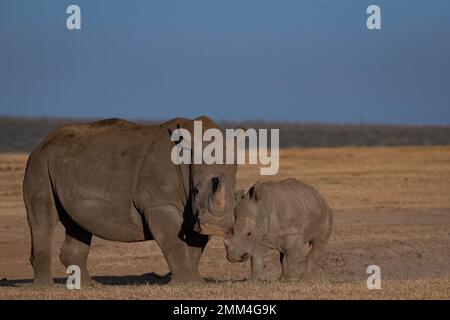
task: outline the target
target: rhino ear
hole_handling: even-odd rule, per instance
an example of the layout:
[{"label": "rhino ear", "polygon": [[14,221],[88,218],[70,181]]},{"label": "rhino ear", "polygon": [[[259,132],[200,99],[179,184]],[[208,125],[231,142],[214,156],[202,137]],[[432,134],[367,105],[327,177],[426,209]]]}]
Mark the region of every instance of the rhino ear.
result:
[{"label": "rhino ear", "polygon": [[236,205],[238,204],[240,200],[244,197],[245,193],[245,191],[241,189],[241,190],[236,191],[234,197],[235,195],[235,201]]},{"label": "rhino ear", "polygon": [[250,198],[256,201],[260,201],[263,197],[264,189],[264,187],[262,183],[258,183],[251,187],[249,191]]}]

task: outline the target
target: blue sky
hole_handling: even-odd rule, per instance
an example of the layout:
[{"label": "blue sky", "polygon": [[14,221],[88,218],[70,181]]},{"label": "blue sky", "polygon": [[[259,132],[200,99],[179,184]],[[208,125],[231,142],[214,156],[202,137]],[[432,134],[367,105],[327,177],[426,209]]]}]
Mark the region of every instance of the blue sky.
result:
[{"label": "blue sky", "polygon": [[[194,117],[205,113],[216,119],[239,120],[252,119],[339,123],[450,124],[450,0],[397,0],[393,1],[329,0],[300,1],[296,0],[142,0],[124,1],[0,0],[0,115],[75,117],[120,117],[130,119],[164,119],[177,116]],[[66,28],[66,7],[71,4],[80,5],[82,13],[82,30],[69,32]],[[366,27],[366,9],[369,4],[378,4],[382,11],[382,31],[369,31]]]}]

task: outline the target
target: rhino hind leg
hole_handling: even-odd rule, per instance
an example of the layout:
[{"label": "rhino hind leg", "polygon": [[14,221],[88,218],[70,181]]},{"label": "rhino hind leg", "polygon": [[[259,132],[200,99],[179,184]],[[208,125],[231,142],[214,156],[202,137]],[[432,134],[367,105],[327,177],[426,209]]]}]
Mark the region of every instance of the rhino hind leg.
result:
[{"label": "rhino hind leg", "polygon": [[[33,285],[43,286],[54,284],[52,275],[51,264],[51,247],[52,235],[57,222],[50,216],[42,225],[35,222],[36,221],[30,222],[31,238],[31,248],[30,261],[34,271],[34,276]],[[32,206],[35,208],[29,211],[28,215],[33,217],[40,215],[40,211],[48,208],[37,209],[38,206]],[[29,218],[30,220],[34,220],[34,218]],[[39,223],[43,223],[41,219]],[[47,209],[45,213],[48,213]]]},{"label": "rhino hind leg", "polygon": [[325,248],[330,238],[332,225],[332,218],[331,211],[329,211],[330,214],[328,218],[328,221],[325,225],[325,227],[320,234],[315,237],[310,241],[311,249],[307,256],[307,261],[305,270],[304,274],[311,278],[321,278],[326,274],[325,267],[327,252]]},{"label": "rhino hind leg", "polygon": [[76,265],[80,268],[81,276],[81,285],[87,285],[91,283],[91,279],[88,272],[86,265],[92,238],[92,234],[80,226],[75,222],[72,219],[61,204],[58,197],[54,196],[60,222],[62,223],[65,229],[65,237],[59,257],[60,261],[66,268],[72,265]]},{"label": "rhino hind leg", "polygon": [[81,284],[84,286],[88,285],[92,283],[86,265],[90,247],[92,236],[92,234],[77,226],[72,226],[70,227],[66,227],[66,231],[65,238],[61,251],[60,256],[60,261],[66,268],[71,265],[75,265],[80,268],[81,276]]},{"label": "rhino hind leg", "polygon": [[46,170],[37,163],[31,161],[27,166],[27,173],[24,180],[24,197],[27,213],[27,217],[31,235],[31,246],[30,261],[34,271],[34,278],[33,285],[54,285],[51,268],[51,256],[52,234],[58,222],[58,216],[48,175],[46,174]]},{"label": "rhino hind leg", "polygon": [[310,242],[312,247],[310,251],[307,256],[307,261],[305,270],[304,274],[308,277],[314,278],[320,276],[320,270],[324,271],[323,262],[325,254],[324,245],[323,241],[317,240],[313,240]]},{"label": "rhino hind leg", "polygon": [[156,241],[160,247],[167,262],[172,276],[170,283],[195,282],[201,282],[204,280],[200,277],[199,270],[199,263],[204,248],[208,240],[208,237],[191,232],[184,234],[183,218],[179,212],[174,208],[169,206],[156,209],[152,209],[150,213],[146,215],[149,228]]},{"label": "rhino hind leg", "polygon": [[303,237],[301,236],[291,235],[293,236],[288,236],[284,242],[284,253],[280,254],[280,258],[282,265],[281,280],[294,280],[299,278],[300,274],[300,261],[302,257],[302,253],[301,249],[303,245]]}]

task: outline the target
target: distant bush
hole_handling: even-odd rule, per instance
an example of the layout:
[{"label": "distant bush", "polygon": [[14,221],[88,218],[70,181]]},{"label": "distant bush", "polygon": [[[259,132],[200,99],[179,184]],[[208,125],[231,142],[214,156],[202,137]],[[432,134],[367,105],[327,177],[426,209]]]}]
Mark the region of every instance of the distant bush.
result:
[{"label": "distant bush", "polygon": [[319,124],[297,123],[273,122],[243,122],[239,123],[226,123],[227,128],[234,125],[246,128],[280,128],[280,147],[329,147],[352,146],[394,146],[417,145],[446,145],[450,144],[450,126],[416,126],[357,124]]},{"label": "distant bush", "polygon": [[[311,124],[279,122],[245,121],[243,122],[219,122],[221,128],[233,128],[237,127],[250,128],[280,128],[280,147],[328,147],[351,146],[393,146],[416,145],[450,145],[450,126],[410,126],[388,125],[371,125]],[[45,118],[28,118],[0,117],[0,152],[29,152],[39,144],[47,134],[59,126],[69,123],[90,121],[92,120]],[[139,121],[146,124],[157,123],[161,121]]]}]

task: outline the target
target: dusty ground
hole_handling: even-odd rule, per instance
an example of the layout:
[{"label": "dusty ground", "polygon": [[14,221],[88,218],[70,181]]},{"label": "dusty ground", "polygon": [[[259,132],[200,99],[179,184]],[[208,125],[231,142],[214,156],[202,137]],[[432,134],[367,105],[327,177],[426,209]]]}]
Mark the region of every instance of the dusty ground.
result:
[{"label": "dusty ground", "polygon": [[[38,290],[31,287],[32,270],[28,262],[29,249],[29,233],[22,199],[21,184],[27,155],[17,154],[0,154],[0,280],[0,299],[21,298],[47,298],[51,299],[72,298],[86,298],[181,299],[185,298],[202,299],[386,299],[450,299],[450,147],[403,147],[399,148],[353,148],[286,150],[281,151],[281,169],[276,178],[296,177],[320,189],[335,210],[335,225],[330,244],[324,280],[311,280],[285,283],[275,280],[280,272],[276,252],[267,257],[267,276],[269,281],[255,284],[244,281],[249,275],[248,263],[231,264],[226,261],[221,239],[215,238],[209,243],[201,262],[201,272],[207,282],[203,285],[168,286],[167,265],[157,245],[152,242],[129,244],[109,242],[95,237],[87,266],[99,284],[76,292],[69,291],[62,285]],[[366,286],[366,267],[372,264],[381,266],[382,289],[369,291]],[[261,178],[256,167],[240,167],[238,174],[238,187],[247,187]],[[63,228],[59,226],[54,237],[54,277],[65,277],[64,269],[57,259],[63,238]]]}]

